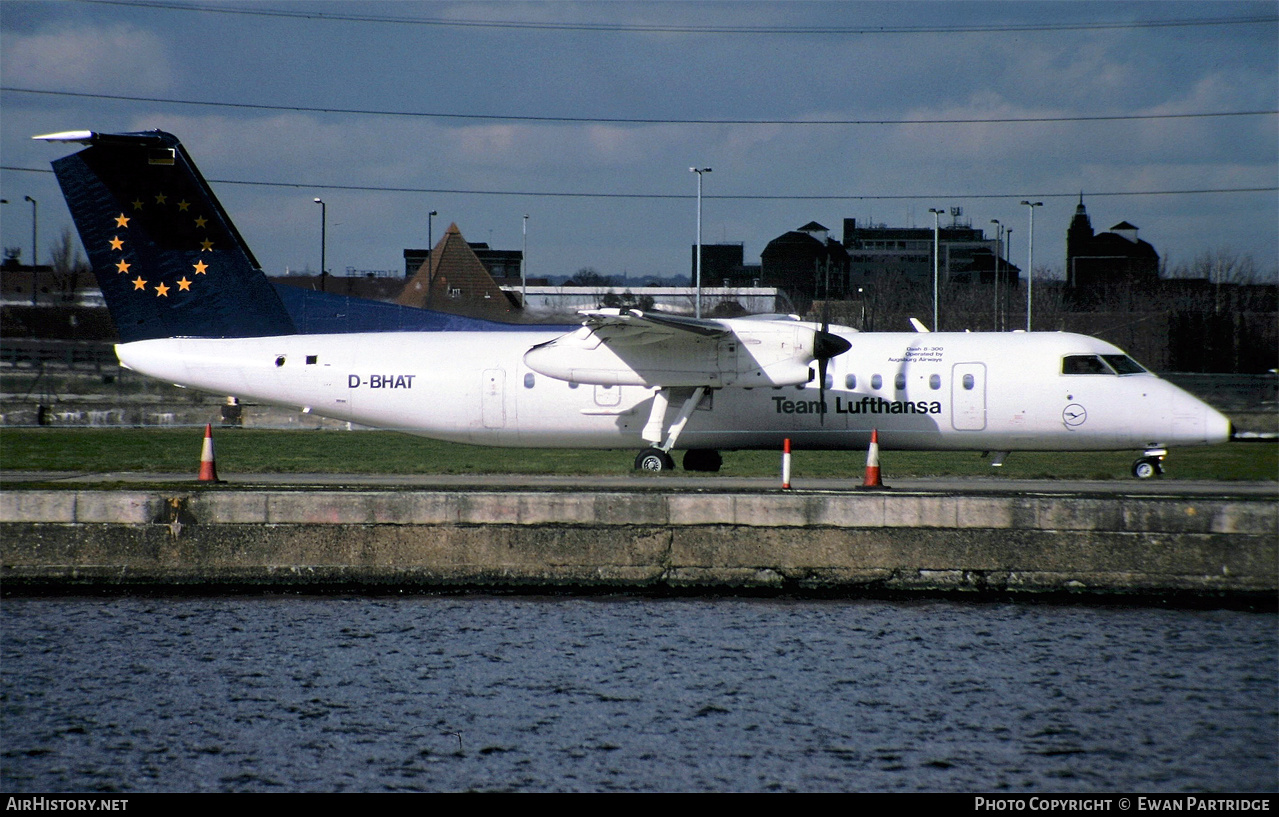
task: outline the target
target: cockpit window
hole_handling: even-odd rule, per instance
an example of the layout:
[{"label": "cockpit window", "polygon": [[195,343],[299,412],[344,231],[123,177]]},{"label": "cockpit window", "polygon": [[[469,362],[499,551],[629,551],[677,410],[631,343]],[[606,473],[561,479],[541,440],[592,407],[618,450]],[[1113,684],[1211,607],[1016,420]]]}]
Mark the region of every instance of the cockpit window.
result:
[{"label": "cockpit window", "polygon": [[1125,355],[1102,355],[1103,359],[1120,375],[1146,373],[1147,370],[1131,358]]},{"label": "cockpit window", "polygon": [[1071,355],[1063,358],[1062,374],[1082,375],[1099,374],[1109,375],[1113,373],[1097,355]]},{"label": "cockpit window", "polygon": [[1094,374],[1109,375],[1124,375],[1146,373],[1146,369],[1126,355],[1071,355],[1063,358],[1062,373],[1076,375],[1090,375]]}]

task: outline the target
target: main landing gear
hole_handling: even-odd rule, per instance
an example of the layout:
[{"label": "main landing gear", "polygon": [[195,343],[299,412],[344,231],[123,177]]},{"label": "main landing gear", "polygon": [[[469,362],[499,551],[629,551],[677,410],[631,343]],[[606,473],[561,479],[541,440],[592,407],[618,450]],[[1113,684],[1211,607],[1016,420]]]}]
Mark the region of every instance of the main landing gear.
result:
[{"label": "main landing gear", "polygon": [[[719,472],[723,461],[722,456],[718,451],[711,449],[692,449],[685,452],[683,459],[683,467],[685,471],[698,472]],[[656,448],[647,448],[640,452],[635,459],[635,470],[657,472],[674,470],[675,464],[673,457],[668,453]]]},{"label": "main landing gear", "polygon": [[[670,389],[660,388],[655,392],[649,419],[641,433],[642,439],[655,445],[640,451],[635,460],[635,470],[658,472],[675,470],[674,460],[670,453],[692,414],[707,393],[707,387],[698,387],[693,389],[682,405],[678,415],[666,433],[666,439],[662,441],[666,413],[670,400]],[[715,468],[690,467],[690,454],[695,466],[706,461],[706,452],[695,453],[691,451],[685,457],[685,470],[718,470],[718,462]],[[717,452],[708,452],[717,458]]]},{"label": "main landing gear", "polygon": [[1148,479],[1156,476],[1160,476],[1164,473],[1162,463],[1167,453],[1165,449],[1148,449],[1143,455],[1135,461],[1132,467],[1132,475],[1139,479]]},{"label": "main landing gear", "polygon": [[635,459],[635,470],[654,472],[671,471],[675,468],[674,460],[669,453],[658,448],[648,448],[641,451]]}]

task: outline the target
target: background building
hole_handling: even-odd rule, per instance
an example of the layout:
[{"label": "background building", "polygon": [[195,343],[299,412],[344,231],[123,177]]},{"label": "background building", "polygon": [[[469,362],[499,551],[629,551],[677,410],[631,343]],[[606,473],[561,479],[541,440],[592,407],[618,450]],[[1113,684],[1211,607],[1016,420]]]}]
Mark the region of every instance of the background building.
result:
[{"label": "background building", "polygon": [[1138,238],[1138,228],[1125,220],[1117,224],[1108,232],[1095,235],[1081,195],[1074,216],[1068,228],[1066,243],[1066,272],[1068,293],[1077,305],[1086,306],[1112,301],[1117,292],[1151,291],[1159,280],[1160,257],[1152,245]]},{"label": "background building", "polygon": [[[814,221],[770,241],[761,256],[760,284],[782,289],[796,306],[803,311],[814,300],[844,301],[860,299],[866,289],[931,286],[933,278],[934,229],[913,227],[859,226],[855,218],[845,218],[842,243],[831,238],[826,227]],[[939,229],[939,281],[944,284],[998,284],[1011,290],[1018,288],[1020,269],[1003,258],[998,239],[988,239],[983,232],[960,220],[962,212],[956,209],[951,225]]]},{"label": "background building", "polygon": [[830,238],[828,228],[814,221],[769,241],[761,255],[760,283],[764,286],[777,288],[784,292],[798,310],[806,311],[814,300],[844,300],[848,296],[849,256],[843,245]]},{"label": "background building", "polygon": [[[720,243],[718,244],[702,244],[702,286],[707,287],[759,287],[761,279],[761,265],[745,265],[744,260],[744,243]],[[696,284],[697,244],[690,247],[691,269],[689,282],[691,287]]]},{"label": "background building", "polygon": [[[850,286],[881,283],[891,280],[932,283],[934,230],[928,227],[893,228],[883,225],[858,227],[855,218],[844,219],[843,243],[850,257]],[[994,284],[998,273],[999,283],[1014,289],[1018,286],[1020,269],[1006,259],[997,239],[988,239],[982,230],[972,228],[970,222],[961,220],[962,211],[957,208],[952,211],[952,223],[938,230],[939,277],[941,282]]]},{"label": "background building", "polygon": [[406,283],[396,302],[402,305],[437,310],[466,316],[511,321],[521,312],[517,299],[503,291],[471,245],[465,240],[456,224],[451,224],[424,263]]}]

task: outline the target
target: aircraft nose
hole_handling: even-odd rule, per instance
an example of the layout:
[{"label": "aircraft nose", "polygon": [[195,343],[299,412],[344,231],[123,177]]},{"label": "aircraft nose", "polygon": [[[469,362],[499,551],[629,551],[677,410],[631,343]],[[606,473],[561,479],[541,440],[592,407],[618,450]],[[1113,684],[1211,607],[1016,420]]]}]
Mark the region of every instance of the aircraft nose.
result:
[{"label": "aircraft nose", "polygon": [[1205,435],[1209,443],[1218,443],[1230,441],[1233,437],[1234,432],[1233,425],[1229,418],[1217,410],[1210,408],[1205,425]]}]

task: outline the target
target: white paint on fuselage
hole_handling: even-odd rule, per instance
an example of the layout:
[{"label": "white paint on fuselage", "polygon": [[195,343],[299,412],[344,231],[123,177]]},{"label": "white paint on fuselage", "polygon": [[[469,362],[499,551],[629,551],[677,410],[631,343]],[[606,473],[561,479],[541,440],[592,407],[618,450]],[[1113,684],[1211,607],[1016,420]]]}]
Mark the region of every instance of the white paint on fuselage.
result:
[{"label": "white paint on fuselage", "polygon": [[[1087,336],[1059,333],[858,333],[832,326],[853,348],[829,362],[824,406],[819,385],[717,389],[691,417],[677,448],[779,449],[784,438],[803,448],[865,449],[872,429],[877,429],[881,448],[931,450],[1117,450],[1217,443],[1229,439],[1228,419],[1201,401],[1153,374],[1062,375],[1064,355],[1124,353],[1112,345]],[[157,339],[116,346],[122,364],[141,373],[204,391],[283,406],[307,408],[318,415],[445,440],[499,446],[602,448],[640,448],[655,389],[643,387],[572,384],[533,372],[522,362],[528,349],[563,335],[560,331],[379,333],[232,339]],[[683,403],[678,389],[670,401],[668,424]]]}]

